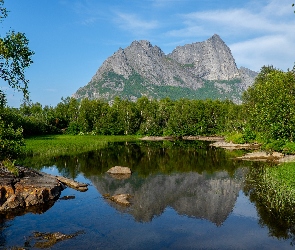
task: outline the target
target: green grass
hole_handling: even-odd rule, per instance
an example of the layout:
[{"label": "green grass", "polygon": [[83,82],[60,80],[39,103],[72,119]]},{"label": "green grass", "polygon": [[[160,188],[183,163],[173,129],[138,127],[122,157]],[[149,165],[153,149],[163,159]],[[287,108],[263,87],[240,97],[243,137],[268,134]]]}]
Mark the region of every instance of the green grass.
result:
[{"label": "green grass", "polygon": [[275,180],[275,182],[281,185],[283,185],[284,188],[283,189],[288,192],[292,192],[295,199],[295,163],[293,162],[289,163],[285,163],[273,168],[268,168],[266,172],[269,176]]},{"label": "green grass", "polygon": [[259,181],[259,185],[256,185],[256,191],[260,198],[260,199],[269,212],[277,216],[283,220],[290,222],[295,223],[295,219],[294,215],[295,207],[295,163],[285,163],[280,165],[266,168],[262,174],[258,174]]},{"label": "green grass", "polygon": [[32,137],[25,140],[26,147],[25,154],[29,156],[40,155],[45,156],[68,155],[85,152],[98,149],[103,147],[109,142],[116,142],[133,141],[138,140],[138,136],[98,136],[86,135],[82,136],[64,135],[49,135],[51,136],[46,136]]},{"label": "green grass", "polygon": [[226,134],[225,136],[225,140],[226,142],[230,142],[234,143],[241,144],[245,143],[245,141],[243,137],[243,134],[238,132],[234,132],[232,133]]}]

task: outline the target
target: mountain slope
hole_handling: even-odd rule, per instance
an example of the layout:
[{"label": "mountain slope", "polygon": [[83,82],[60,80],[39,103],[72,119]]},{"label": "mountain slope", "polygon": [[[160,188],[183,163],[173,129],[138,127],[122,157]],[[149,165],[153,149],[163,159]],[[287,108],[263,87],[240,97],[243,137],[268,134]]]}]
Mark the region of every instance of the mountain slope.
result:
[{"label": "mountain slope", "polygon": [[144,40],[131,42],[131,45],[124,49],[120,49],[105,61],[87,85],[79,89],[73,96],[78,99],[87,97],[88,99],[101,98],[111,102],[116,95],[124,99],[135,100],[142,96],[159,99],[169,97],[172,99],[184,98],[197,99],[230,99],[236,102],[240,102],[241,93],[252,84],[257,73],[245,68],[238,69],[234,59],[229,48],[217,34],[205,41],[181,46],[179,46],[167,55],[158,47],[153,45],[149,42]]}]

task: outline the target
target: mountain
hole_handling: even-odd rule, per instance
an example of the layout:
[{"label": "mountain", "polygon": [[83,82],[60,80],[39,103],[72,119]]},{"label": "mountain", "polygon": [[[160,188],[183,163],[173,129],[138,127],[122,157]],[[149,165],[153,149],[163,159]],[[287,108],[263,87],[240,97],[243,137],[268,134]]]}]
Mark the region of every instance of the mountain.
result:
[{"label": "mountain", "polygon": [[217,34],[203,42],[198,42],[176,47],[170,54],[166,55],[158,46],[154,46],[148,41],[143,40],[139,41],[133,41],[130,46],[124,49],[121,48],[106,60],[98,70],[91,80],[86,86],[79,88],[73,97],[79,99],[88,98],[90,99],[101,98],[111,102],[116,96],[134,101],[138,98],[142,96],[159,99],[169,97],[172,99],[187,98],[192,99],[230,99],[238,103],[241,101],[241,94],[253,83],[257,73],[249,69],[243,68],[238,69],[229,47],[225,43]]}]

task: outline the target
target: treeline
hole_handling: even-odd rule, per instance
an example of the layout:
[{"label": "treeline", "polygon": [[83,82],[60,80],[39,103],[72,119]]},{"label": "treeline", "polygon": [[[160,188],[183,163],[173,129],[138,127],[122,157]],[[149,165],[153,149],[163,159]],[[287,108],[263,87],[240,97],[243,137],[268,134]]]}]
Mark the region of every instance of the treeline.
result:
[{"label": "treeline", "polygon": [[115,135],[141,135],[156,136],[169,135],[173,136],[206,135],[217,135],[226,134],[229,140],[240,143],[257,141],[261,142],[272,150],[284,151],[288,153],[295,153],[295,146],[293,142],[295,137],[295,70],[284,72],[270,66],[262,68],[253,85],[243,94],[243,104],[238,105],[230,101],[208,100],[194,100],[182,99],[174,101],[167,98],[159,100],[150,100],[146,97],[142,97],[134,102],[117,98],[110,104],[102,100],[92,100],[84,99],[80,102],[73,98],[65,98],[55,107],[43,106],[39,103],[24,104],[18,109],[0,106],[0,155],[8,155],[11,159],[14,155],[8,152],[18,152],[23,144],[23,137],[41,135],[64,133],[70,134]]},{"label": "treeline", "polygon": [[2,116],[5,121],[16,129],[22,127],[24,136],[30,136],[63,133],[71,134],[120,135],[129,135],[134,134],[154,136],[169,135],[176,136],[199,135],[215,135],[227,131],[240,130],[245,122],[241,105],[237,105],[230,101],[206,100],[194,100],[182,99],[175,101],[169,99],[155,100],[150,100],[146,97],[143,97],[134,102],[117,98],[110,104],[101,100],[92,100],[84,99],[80,102],[73,98],[65,98],[55,107],[42,106],[40,103],[30,104],[24,104],[18,109],[6,107]]}]

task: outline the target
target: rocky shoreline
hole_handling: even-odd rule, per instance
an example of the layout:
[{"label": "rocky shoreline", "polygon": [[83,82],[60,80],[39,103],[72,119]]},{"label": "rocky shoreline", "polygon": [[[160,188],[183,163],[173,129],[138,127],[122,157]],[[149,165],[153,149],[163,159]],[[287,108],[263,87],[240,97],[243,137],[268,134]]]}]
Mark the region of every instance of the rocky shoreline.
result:
[{"label": "rocky shoreline", "polygon": [[225,142],[224,137],[216,136],[186,136],[182,137],[164,136],[148,136],[141,138],[141,140],[152,141],[158,141],[171,140],[169,141],[178,140],[194,140],[207,141],[212,142],[209,146],[221,148],[229,150],[238,150],[242,149],[247,150],[255,150],[255,152],[245,154],[244,156],[239,157],[235,158],[239,160],[262,161],[273,161],[278,163],[289,162],[295,162],[295,155],[285,155],[281,153],[277,152],[270,152],[260,151],[261,144],[256,143],[252,143],[238,144],[230,142]]},{"label": "rocky shoreline", "polygon": [[46,210],[54,204],[54,203],[59,197],[62,191],[68,186],[80,191],[87,191],[87,184],[79,183],[67,178],[59,176],[55,176],[27,168],[23,167],[17,166],[19,174],[18,177],[8,171],[4,167],[0,168],[0,214],[12,212],[25,213],[28,211],[35,211],[38,213],[39,210]]}]

